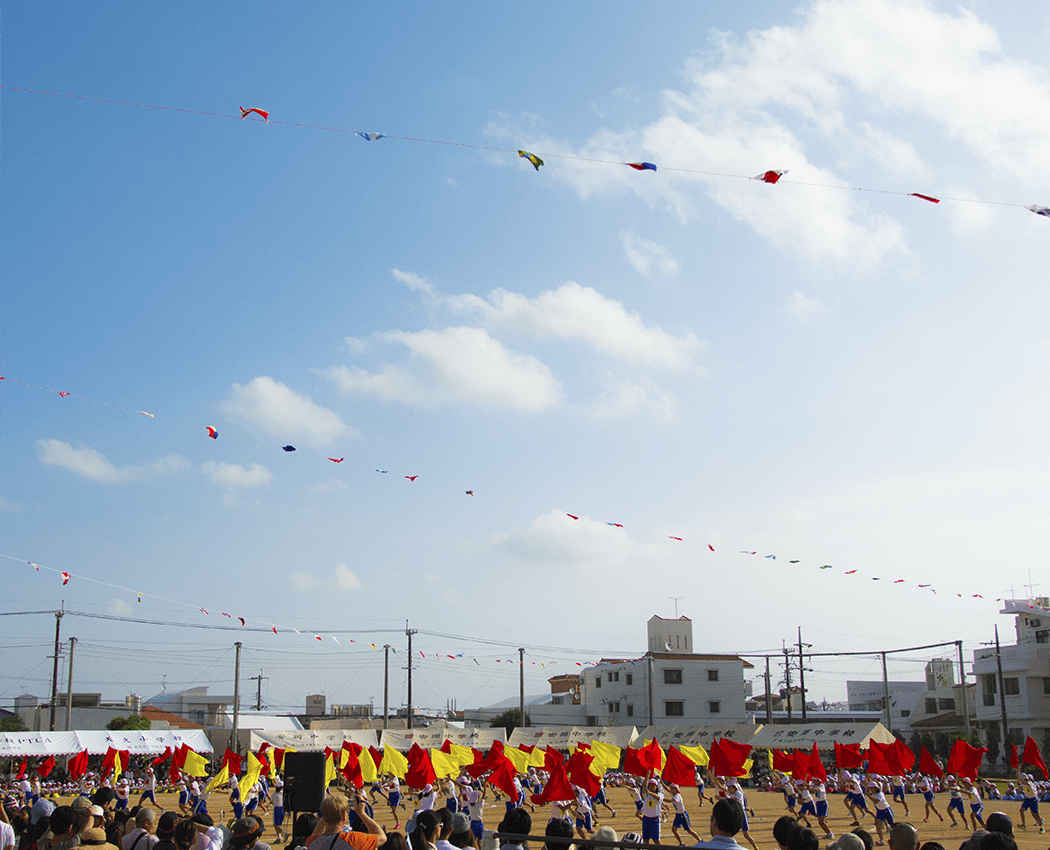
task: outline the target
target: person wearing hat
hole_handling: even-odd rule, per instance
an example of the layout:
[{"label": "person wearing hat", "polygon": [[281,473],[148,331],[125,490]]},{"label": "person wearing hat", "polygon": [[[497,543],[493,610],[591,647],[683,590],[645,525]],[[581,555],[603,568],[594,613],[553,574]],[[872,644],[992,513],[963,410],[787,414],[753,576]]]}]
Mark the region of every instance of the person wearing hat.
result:
[{"label": "person wearing hat", "polygon": [[1029,774],[1022,774],[1019,767],[1017,775],[1020,791],[1023,798],[1020,810],[1020,829],[1026,830],[1025,811],[1031,812],[1033,818],[1038,825],[1040,833],[1045,833],[1043,820],[1039,812],[1039,796],[1033,780],[1033,776]]},{"label": "person wearing hat", "polygon": [[466,813],[459,812],[453,816],[452,830],[448,840],[454,847],[458,848],[475,847],[475,838],[473,833],[470,819]]},{"label": "person wearing hat", "polygon": [[857,835],[851,832],[842,835],[833,843],[828,846],[827,850],[864,850],[865,846],[863,840]]},{"label": "person wearing hat", "polygon": [[655,777],[651,777],[647,782],[640,812],[642,821],[642,844],[660,843],[660,824],[664,803],[664,794],[659,781]]},{"label": "person wearing hat", "polygon": [[253,816],[245,816],[235,821],[231,829],[230,847],[236,850],[270,850],[269,846],[259,840],[263,831],[263,827],[260,821]]},{"label": "person wearing hat", "polygon": [[174,842],[174,835],[176,826],[180,819],[179,815],[175,812],[171,811],[167,811],[162,813],[157,824],[156,833],[158,840],[152,850],[176,850],[176,846]]},{"label": "person wearing hat", "polygon": [[107,841],[105,831],[101,826],[97,827],[94,826],[80,833],[80,846],[85,847],[90,847],[96,850],[120,850],[115,845]]}]

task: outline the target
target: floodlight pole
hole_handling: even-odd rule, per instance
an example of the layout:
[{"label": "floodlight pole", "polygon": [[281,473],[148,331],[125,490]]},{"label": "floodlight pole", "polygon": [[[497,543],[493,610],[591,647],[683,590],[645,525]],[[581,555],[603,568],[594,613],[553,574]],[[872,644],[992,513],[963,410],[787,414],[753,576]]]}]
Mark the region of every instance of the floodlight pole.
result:
[{"label": "floodlight pole", "polygon": [[58,667],[60,648],[60,625],[61,619],[64,614],[64,599],[63,602],[63,610],[55,611],[56,623],[54,649],[52,689],[50,708],[49,731],[55,731],[57,695],[58,679]]}]

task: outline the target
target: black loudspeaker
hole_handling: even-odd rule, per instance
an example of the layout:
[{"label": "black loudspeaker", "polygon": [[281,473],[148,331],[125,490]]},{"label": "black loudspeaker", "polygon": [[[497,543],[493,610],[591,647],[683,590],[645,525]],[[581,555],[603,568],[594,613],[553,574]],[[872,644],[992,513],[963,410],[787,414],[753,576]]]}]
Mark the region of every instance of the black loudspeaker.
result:
[{"label": "black loudspeaker", "polygon": [[283,761],[284,783],[283,808],[289,812],[318,812],[325,795],[325,754],[321,752],[286,752]]}]

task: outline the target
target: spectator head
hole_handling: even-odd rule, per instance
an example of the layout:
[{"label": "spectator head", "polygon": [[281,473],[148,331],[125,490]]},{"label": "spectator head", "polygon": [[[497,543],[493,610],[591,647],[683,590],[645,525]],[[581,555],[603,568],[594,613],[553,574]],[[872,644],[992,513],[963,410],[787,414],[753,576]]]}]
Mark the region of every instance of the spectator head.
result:
[{"label": "spectator head", "polygon": [[1002,812],[994,812],[985,818],[986,827],[989,832],[997,832],[1012,836],[1013,834],[1013,826],[1011,818],[1006,814]]},{"label": "spectator head", "polygon": [[727,836],[735,836],[742,829],[744,821],[744,813],[742,805],[737,800],[729,798],[722,798],[715,803],[712,809],[711,829],[712,833]]},{"label": "spectator head", "polygon": [[891,850],[917,850],[918,846],[918,837],[917,830],[911,824],[905,823],[897,823],[891,829],[889,834],[888,843]]},{"label": "spectator head", "polygon": [[568,820],[555,818],[549,821],[545,830],[545,834],[546,838],[544,846],[549,850],[568,850],[571,845],[574,834],[574,830],[572,825]]}]

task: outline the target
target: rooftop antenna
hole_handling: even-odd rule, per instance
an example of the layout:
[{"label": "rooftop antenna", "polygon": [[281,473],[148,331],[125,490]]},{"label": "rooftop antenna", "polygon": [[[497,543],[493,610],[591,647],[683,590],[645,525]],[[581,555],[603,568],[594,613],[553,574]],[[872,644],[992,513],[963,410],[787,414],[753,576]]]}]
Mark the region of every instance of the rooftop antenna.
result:
[{"label": "rooftop antenna", "polygon": [[673,596],[668,598],[673,600],[675,605],[675,619],[678,619],[678,601],[687,597],[683,596]]},{"label": "rooftop antenna", "polygon": [[1036,598],[1035,596],[1034,587],[1041,585],[1037,584],[1033,584],[1030,570],[1029,568],[1028,575],[1029,581],[1027,585],[1029,592],[1030,598],[1034,600]]},{"label": "rooftop antenna", "polygon": [[162,677],[161,688],[162,686],[162,693],[166,693],[166,675],[165,673]]}]

